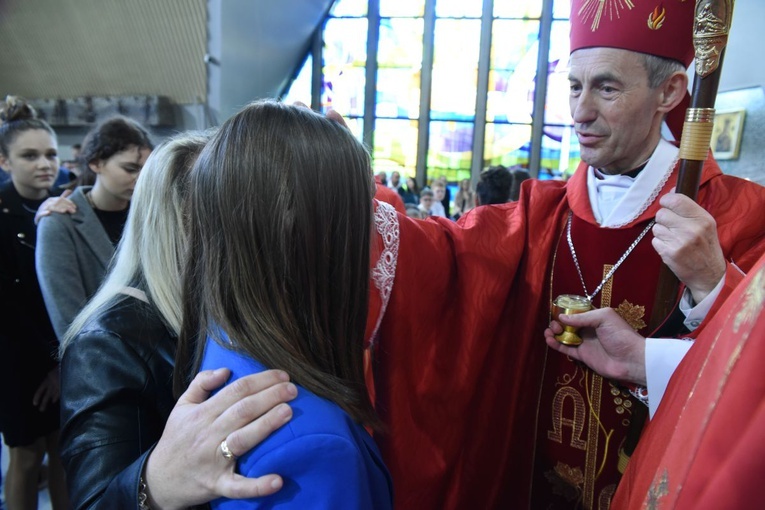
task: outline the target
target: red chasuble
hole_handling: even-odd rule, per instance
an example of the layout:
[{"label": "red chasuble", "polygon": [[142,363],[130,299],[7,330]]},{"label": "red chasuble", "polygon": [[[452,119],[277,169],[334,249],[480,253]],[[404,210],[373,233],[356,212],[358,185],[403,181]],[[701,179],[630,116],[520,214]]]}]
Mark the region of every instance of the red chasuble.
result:
[{"label": "red chasuble", "polygon": [[762,373],[765,353],[765,258],[764,256],[712,320],[707,324],[673,376],[655,417],[647,428],[615,497],[613,509],[682,509],[761,508],[763,474],[765,470],[765,378]]},{"label": "red chasuble", "polygon": [[[585,450],[570,447],[576,427],[562,419],[574,419],[577,408],[572,397],[563,398],[560,416],[553,407],[556,396],[554,382],[572,372],[575,366],[547,348],[542,335],[550,316],[552,262],[556,251],[561,259],[552,284],[569,293],[581,293],[578,277],[564,260],[567,250],[560,237],[569,211],[575,212],[574,241],[590,292],[602,277],[603,265],[613,264],[621,253],[659,208],[657,199],[632,223],[620,229],[598,229],[589,206],[584,167],[568,182],[526,181],[519,202],[478,208],[463,216],[458,224],[443,219],[415,220],[399,215],[400,243],[392,293],[375,342],[376,409],[388,428],[375,436],[394,479],[395,507],[401,509],[527,508],[540,491],[552,491],[559,479],[544,476],[560,462],[587,475],[594,457],[595,474],[607,482],[596,495],[593,483],[592,508],[598,508],[601,496],[618,479],[609,460],[601,469],[604,441],[598,440],[597,452],[586,455],[594,432],[588,406],[581,427]],[[715,215],[725,257],[746,271],[765,249],[765,226],[761,220],[765,199],[765,188],[739,179],[723,175],[711,159],[705,166],[699,197],[702,204]],[[609,304],[618,307],[625,299],[633,306],[651,306],[656,263],[645,238],[615,275]],[[605,427],[620,430],[629,415],[628,397],[614,395],[608,381],[600,381],[600,404]],[[730,264],[725,286],[731,287],[743,278]],[[567,492],[584,503],[584,498],[576,481]],[[589,406],[584,388],[592,387],[592,374],[578,392]],[[615,431],[607,452],[615,452],[620,442]],[[676,180],[676,174],[670,178],[661,193],[669,192]],[[550,435],[562,441],[551,445]],[[561,416],[558,426],[549,420]]]}]

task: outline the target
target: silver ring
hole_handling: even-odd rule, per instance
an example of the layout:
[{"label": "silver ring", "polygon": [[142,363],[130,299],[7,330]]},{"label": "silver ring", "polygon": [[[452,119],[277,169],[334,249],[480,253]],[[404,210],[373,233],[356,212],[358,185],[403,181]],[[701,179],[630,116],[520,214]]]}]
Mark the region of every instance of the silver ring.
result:
[{"label": "silver ring", "polygon": [[225,439],[220,444],[220,450],[224,458],[225,458],[229,460],[234,460],[237,458],[235,454],[230,450]]}]

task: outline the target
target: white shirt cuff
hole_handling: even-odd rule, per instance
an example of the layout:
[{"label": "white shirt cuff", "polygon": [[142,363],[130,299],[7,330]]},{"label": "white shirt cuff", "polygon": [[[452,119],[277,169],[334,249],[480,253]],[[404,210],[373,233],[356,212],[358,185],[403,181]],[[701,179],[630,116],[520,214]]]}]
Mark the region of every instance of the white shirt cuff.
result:
[{"label": "white shirt cuff", "polygon": [[647,338],[645,351],[646,377],[649,400],[649,414],[652,419],[660,404],[670,379],[675,370],[693,344],[693,341],[686,339]]},{"label": "white shirt cuff", "polygon": [[696,329],[704,319],[722,290],[725,283],[725,274],[713,290],[699,303],[694,306],[694,304],[691,292],[686,288],[683,293],[679,306],[680,310],[686,317],[684,321],[685,327],[692,331]]}]

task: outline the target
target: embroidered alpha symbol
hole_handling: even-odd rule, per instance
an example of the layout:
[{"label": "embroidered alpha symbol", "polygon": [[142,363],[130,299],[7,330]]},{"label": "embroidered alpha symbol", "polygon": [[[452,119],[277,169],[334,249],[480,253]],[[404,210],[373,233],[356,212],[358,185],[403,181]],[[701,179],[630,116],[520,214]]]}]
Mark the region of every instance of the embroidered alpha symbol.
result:
[{"label": "embroidered alpha symbol", "polygon": [[658,4],[649,16],[647,20],[647,24],[648,28],[652,30],[656,30],[660,29],[664,22],[666,17],[666,10],[663,6],[663,4]]},{"label": "embroidered alpha symbol", "polygon": [[621,18],[621,14],[625,9],[630,10],[634,7],[634,3],[630,0],[584,0],[577,13],[583,23],[591,23],[591,31],[594,32],[598,29],[603,15],[606,14],[610,20]]}]

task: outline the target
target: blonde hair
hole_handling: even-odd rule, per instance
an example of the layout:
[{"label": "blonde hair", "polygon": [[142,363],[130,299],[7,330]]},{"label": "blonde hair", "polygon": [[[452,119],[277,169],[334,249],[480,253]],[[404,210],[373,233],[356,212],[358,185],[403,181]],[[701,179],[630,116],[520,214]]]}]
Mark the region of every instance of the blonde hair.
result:
[{"label": "blonde hair", "polygon": [[98,291],[73,321],[61,343],[61,354],[92,316],[108,305],[125,297],[122,289],[137,286],[145,291],[149,300],[157,309],[164,322],[177,337],[180,331],[182,320],[181,285],[181,272],[186,242],[183,210],[191,167],[212,134],[206,133],[185,133],[172,138],[153,151],[143,168],[138,180],[131,202],[130,210],[122,238],[112,262],[107,276]]}]

